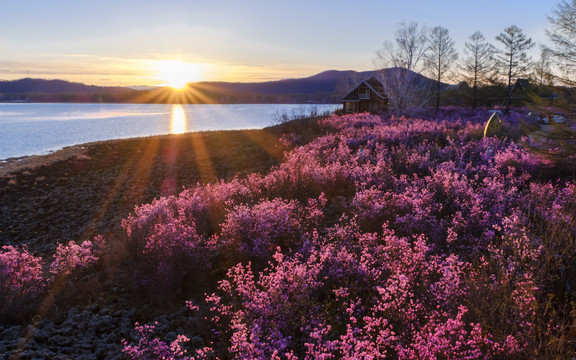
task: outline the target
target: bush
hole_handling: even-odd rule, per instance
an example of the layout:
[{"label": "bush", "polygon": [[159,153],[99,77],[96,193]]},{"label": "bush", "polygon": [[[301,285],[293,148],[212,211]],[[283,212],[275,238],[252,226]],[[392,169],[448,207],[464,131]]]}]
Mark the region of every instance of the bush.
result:
[{"label": "bush", "polygon": [[45,293],[47,282],[44,274],[42,270],[42,259],[31,254],[26,247],[19,249],[12,246],[3,246],[0,252],[0,318],[8,320],[17,320],[26,318],[34,311]]},{"label": "bush", "polygon": [[[320,121],[324,134],[291,151],[284,162],[267,173],[187,190],[177,197],[165,198],[141,207],[124,223],[139,265],[138,279],[147,281],[152,292],[165,286],[176,295],[180,279],[193,273],[188,264],[211,266],[209,294],[193,298],[205,320],[202,327],[208,330],[201,345],[177,344],[200,357],[267,358],[494,358],[563,357],[576,351],[570,336],[575,318],[573,284],[576,225],[574,218],[576,185],[572,177],[546,181],[533,176],[534,170],[548,166],[549,161],[523,148],[511,138],[481,137],[487,111],[473,112],[449,109],[416,119],[384,117],[365,114],[334,116]],[[138,352],[167,343],[149,332],[143,333]],[[165,356],[185,356],[175,350]]]}]

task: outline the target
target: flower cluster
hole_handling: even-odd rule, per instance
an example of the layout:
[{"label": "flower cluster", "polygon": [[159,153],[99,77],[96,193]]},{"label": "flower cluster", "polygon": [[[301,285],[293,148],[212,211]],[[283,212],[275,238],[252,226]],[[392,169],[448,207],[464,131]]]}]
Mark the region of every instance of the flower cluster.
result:
[{"label": "flower cluster", "polygon": [[[326,134],[288,153],[284,162],[266,174],[253,174],[242,179],[191,188],[174,197],[164,198],[140,207],[123,224],[141,267],[155,270],[137,273],[144,281],[171,285],[179,274],[213,277],[218,286],[203,298],[194,298],[194,308],[206,316],[203,326],[212,329],[197,355],[263,359],[330,358],[462,358],[523,357],[543,352],[541,345],[568,337],[570,327],[557,325],[549,305],[561,316],[572,316],[560,299],[551,305],[551,298],[561,299],[569,288],[565,274],[574,270],[574,245],[569,241],[575,234],[576,184],[569,178],[547,183],[538,179],[539,171],[549,166],[548,161],[528,151],[509,138],[482,138],[487,111],[462,113],[451,109],[443,114],[419,119],[387,118],[366,114],[330,117],[320,122]],[[168,349],[168,344],[146,332],[137,348],[126,345],[126,353],[134,359],[142,352],[157,354],[150,347]],[[179,344],[176,351],[161,356],[185,357]],[[504,122],[521,123],[521,115],[513,114]],[[178,294],[178,286],[174,285],[165,290]],[[202,264],[192,272],[188,264]]]},{"label": "flower cluster", "polygon": [[55,279],[66,280],[72,275],[79,274],[83,270],[93,269],[94,264],[101,259],[106,248],[104,236],[97,236],[91,241],[84,241],[81,245],[71,241],[67,244],[58,244],[51,262],[39,256],[34,256],[26,246],[19,248],[12,246],[3,246],[0,252],[0,319],[6,319],[10,321],[21,321],[38,312],[38,307],[56,283],[63,283]]},{"label": "flower cluster", "polygon": [[58,244],[54,258],[54,260],[50,267],[50,272],[55,275],[58,274],[68,275],[77,269],[87,268],[96,262],[97,258],[93,253],[93,243],[89,241],[85,241],[79,245],[71,241],[66,245]]},{"label": "flower cluster", "polygon": [[31,254],[25,246],[20,250],[12,246],[3,246],[0,252],[0,308],[4,314],[9,312],[22,303],[30,303],[35,301],[44,291],[46,284],[45,278],[42,269],[42,259]]},{"label": "flower cluster", "polygon": [[172,343],[168,344],[158,339],[153,337],[153,333],[157,324],[153,325],[141,325],[137,323],[135,328],[140,337],[138,345],[131,346],[125,341],[123,341],[124,347],[124,353],[131,358],[136,359],[155,359],[178,360],[190,359],[186,355],[187,350],[183,349],[181,344],[190,340],[185,336],[180,334]]}]

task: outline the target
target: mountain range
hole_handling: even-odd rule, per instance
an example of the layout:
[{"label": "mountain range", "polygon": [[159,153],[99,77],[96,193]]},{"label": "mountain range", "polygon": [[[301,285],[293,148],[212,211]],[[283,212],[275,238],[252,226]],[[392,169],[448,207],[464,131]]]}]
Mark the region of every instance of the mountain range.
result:
[{"label": "mountain range", "polygon": [[[49,80],[28,78],[11,81],[0,81],[0,101],[61,102],[116,102],[139,103],[300,103],[336,103],[360,81],[366,79],[376,71],[369,71],[358,72],[350,70],[346,71],[330,70],[308,77],[273,81],[244,83],[240,82],[202,82],[190,83],[184,92],[176,92],[163,87],[139,90],[139,88],[94,86],[60,80]],[[433,81],[422,76],[425,81]]]}]

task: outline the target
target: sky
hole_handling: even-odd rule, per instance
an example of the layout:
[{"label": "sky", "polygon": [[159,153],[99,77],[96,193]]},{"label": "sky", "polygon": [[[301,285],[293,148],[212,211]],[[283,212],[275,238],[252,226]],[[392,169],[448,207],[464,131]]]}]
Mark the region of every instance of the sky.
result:
[{"label": "sky", "polygon": [[[12,80],[26,77],[64,80],[108,86],[165,85],[178,77],[190,81],[233,81],[250,82],[305,77],[330,69],[363,71],[373,70],[376,51],[388,40],[392,40],[399,22],[414,22],[427,27],[442,26],[448,29],[460,54],[468,37],[479,30],[494,46],[499,44],[493,39],[509,25],[517,25],[539,45],[548,42],[544,31],[549,25],[548,18],[559,1],[551,0],[528,1],[524,0],[378,0],[291,0],[287,1],[265,0],[113,0],[25,0],[3,1],[0,11],[0,80]],[[539,52],[536,48],[531,54],[536,58]]]}]

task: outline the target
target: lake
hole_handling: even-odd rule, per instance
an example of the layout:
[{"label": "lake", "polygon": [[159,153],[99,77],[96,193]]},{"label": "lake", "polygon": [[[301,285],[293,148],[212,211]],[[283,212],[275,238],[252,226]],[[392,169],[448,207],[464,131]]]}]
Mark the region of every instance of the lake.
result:
[{"label": "lake", "polygon": [[25,156],[46,154],[64,147],[96,141],[200,131],[223,130],[259,129],[272,125],[278,120],[280,115],[306,115],[312,112],[322,113],[331,112],[341,107],[341,105],[248,104],[234,105],[174,105],[152,104],[118,104],[0,103],[0,159]]}]

